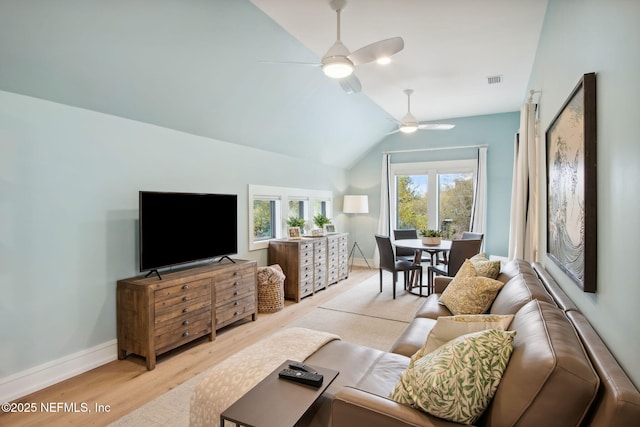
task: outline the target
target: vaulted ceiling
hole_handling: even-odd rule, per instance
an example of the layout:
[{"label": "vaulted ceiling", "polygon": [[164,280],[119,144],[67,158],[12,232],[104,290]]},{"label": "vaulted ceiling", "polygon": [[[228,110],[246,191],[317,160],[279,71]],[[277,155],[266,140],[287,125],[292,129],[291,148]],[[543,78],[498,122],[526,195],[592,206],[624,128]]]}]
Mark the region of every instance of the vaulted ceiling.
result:
[{"label": "vaulted ceiling", "polygon": [[[342,14],[342,41],[352,50],[388,37],[402,36],[406,47],[386,66],[365,64],[355,70],[363,85],[362,93],[348,95],[318,68],[273,61],[317,62],[336,39],[335,14],[325,0],[131,0],[91,1],[63,0],[0,0],[0,89],[136,120],[177,130],[342,167],[348,167],[398,125],[393,122],[406,114],[406,99],[402,89],[415,88],[411,109],[418,120],[429,121],[518,110],[523,102],[546,7],[546,0],[455,0],[350,0]],[[488,85],[487,77],[502,75],[502,84]]]}]

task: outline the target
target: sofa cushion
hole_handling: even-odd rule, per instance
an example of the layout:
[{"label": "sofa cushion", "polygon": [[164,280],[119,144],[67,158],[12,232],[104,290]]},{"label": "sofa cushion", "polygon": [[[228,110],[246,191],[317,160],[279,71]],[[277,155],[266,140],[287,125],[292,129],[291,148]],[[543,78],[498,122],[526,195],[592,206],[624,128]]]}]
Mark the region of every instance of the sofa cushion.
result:
[{"label": "sofa cushion", "polygon": [[522,307],[515,315],[511,328],[517,332],[514,342],[514,350],[492,402],[483,416],[482,424],[497,427],[517,425],[523,427],[548,426],[551,419],[558,426],[578,426],[584,417],[598,390],[599,380],[573,327],[563,312],[557,307],[546,302],[533,300]]},{"label": "sofa cushion", "polygon": [[[431,294],[426,298],[424,302],[418,310],[415,315],[416,318],[425,318],[436,319],[442,316],[450,316],[454,314],[445,306],[440,303],[440,294]],[[423,338],[422,343],[424,342],[425,335]]]},{"label": "sofa cushion", "polygon": [[476,271],[478,276],[487,277],[492,279],[496,279],[500,273],[501,265],[500,260],[489,260],[486,255],[486,253],[482,252],[470,258],[470,260],[474,267]]},{"label": "sofa cushion", "polygon": [[530,301],[536,299],[554,304],[553,299],[543,286],[535,274],[531,277],[529,273],[520,273],[508,280],[493,301],[489,311],[490,314],[514,314],[523,306]]},{"label": "sofa cushion", "polygon": [[505,283],[517,275],[522,274],[532,278],[536,278],[537,276],[530,263],[521,259],[513,259],[508,262],[502,267],[499,275],[496,279]]},{"label": "sofa cushion", "polygon": [[469,315],[447,316],[440,317],[435,323],[422,347],[417,352],[412,355],[411,360],[414,361],[435,350],[446,343],[460,336],[479,331],[490,329],[506,330],[509,326],[514,316],[512,315],[490,315],[481,314],[477,315]]},{"label": "sofa cushion", "polygon": [[445,305],[454,315],[463,314],[481,314],[488,310],[497,294],[504,285],[502,282],[484,277],[478,277],[471,261],[466,260],[454,278],[445,290],[440,297],[440,303]]},{"label": "sofa cushion", "polygon": [[398,337],[389,351],[409,357],[416,353],[425,343],[427,337],[432,328],[436,324],[436,320],[430,318],[416,317],[405,329],[400,337]]},{"label": "sofa cushion", "polygon": [[491,329],[461,336],[410,364],[391,393],[390,398],[400,403],[419,408],[433,415],[451,421],[467,424],[474,424],[487,407],[497,388],[512,351],[515,332]]}]

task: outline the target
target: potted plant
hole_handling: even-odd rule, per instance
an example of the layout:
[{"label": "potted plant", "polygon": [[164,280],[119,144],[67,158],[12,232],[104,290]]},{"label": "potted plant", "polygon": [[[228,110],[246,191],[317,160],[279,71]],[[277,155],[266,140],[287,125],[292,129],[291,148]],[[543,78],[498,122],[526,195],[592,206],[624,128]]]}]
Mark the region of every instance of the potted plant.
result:
[{"label": "potted plant", "polygon": [[420,230],[420,234],[423,236],[422,239],[423,244],[428,245],[440,245],[441,243],[442,234],[439,230],[427,229],[423,229],[425,230]]},{"label": "potted plant", "polygon": [[287,220],[286,222],[288,227],[299,227],[302,232],[304,229],[305,221],[303,218],[299,218],[292,216],[290,216]]},{"label": "potted plant", "polygon": [[327,224],[331,223],[331,220],[322,214],[316,214],[313,219],[314,223],[318,228],[321,231],[317,232],[315,231],[317,230],[313,230],[313,235],[324,235],[324,225]]}]

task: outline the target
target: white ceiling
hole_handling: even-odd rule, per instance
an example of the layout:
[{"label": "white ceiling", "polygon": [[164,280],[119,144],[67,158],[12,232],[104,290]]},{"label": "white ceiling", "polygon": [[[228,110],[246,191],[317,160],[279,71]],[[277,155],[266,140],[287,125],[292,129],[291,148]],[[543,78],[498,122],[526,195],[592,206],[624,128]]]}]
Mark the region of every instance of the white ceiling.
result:
[{"label": "white ceiling", "polygon": [[[406,46],[389,65],[365,64],[355,70],[363,86],[363,93],[398,120],[406,113],[407,105],[403,89],[415,89],[411,99],[411,111],[418,120],[425,121],[516,111],[526,97],[528,80],[533,62],[547,4],[546,0],[349,0],[341,15],[341,39],[351,52],[368,44],[391,37],[402,36]],[[336,39],[336,15],[329,5],[329,0],[250,0],[258,7],[304,45],[321,58]],[[504,83],[491,85],[487,84],[487,77],[501,75]],[[300,61],[304,58],[271,58],[277,61]],[[283,67],[300,67],[303,65],[283,65]]]}]

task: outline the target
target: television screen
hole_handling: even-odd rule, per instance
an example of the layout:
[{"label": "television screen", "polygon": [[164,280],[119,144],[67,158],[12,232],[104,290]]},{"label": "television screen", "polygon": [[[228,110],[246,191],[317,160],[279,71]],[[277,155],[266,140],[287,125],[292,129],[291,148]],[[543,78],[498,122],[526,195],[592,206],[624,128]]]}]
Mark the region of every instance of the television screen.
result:
[{"label": "television screen", "polygon": [[164,267],[218,257],[237,253],[237,195],[216,194],[180,193],[139,191],[140,271],[154,270]]}]

